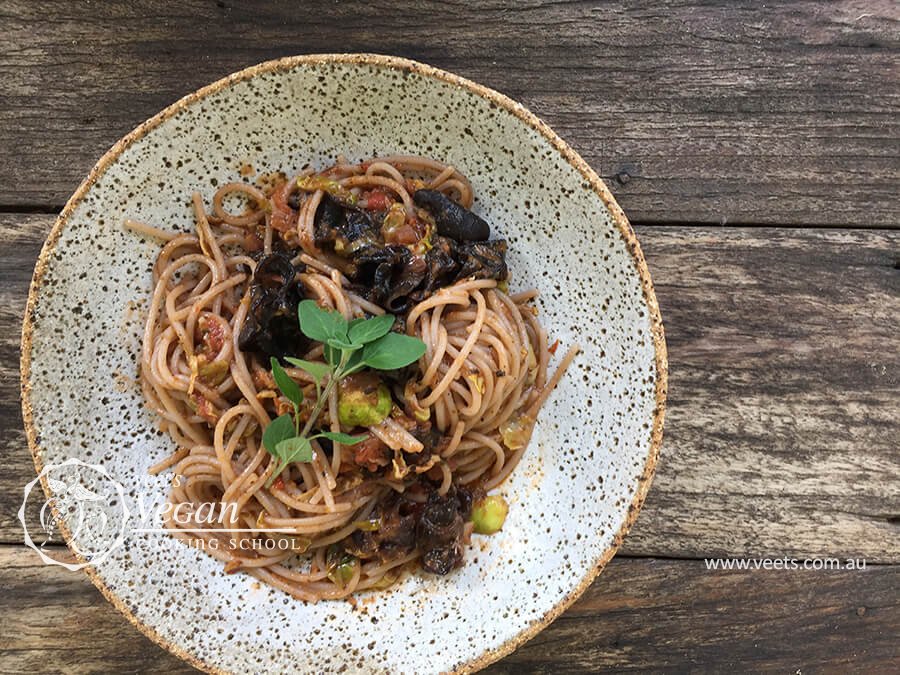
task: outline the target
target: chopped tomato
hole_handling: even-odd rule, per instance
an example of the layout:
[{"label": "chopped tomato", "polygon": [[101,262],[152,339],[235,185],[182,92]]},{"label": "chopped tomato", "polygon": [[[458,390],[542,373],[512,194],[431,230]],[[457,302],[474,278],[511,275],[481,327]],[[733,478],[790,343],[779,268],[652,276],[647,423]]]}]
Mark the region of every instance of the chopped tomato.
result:
[{"label": "chopped tomato", "polygon": [[282,233],[295,229],[297,224],[299,214],[288,205],[287,201],[292,187],[289,181],[276,188],[273,193],[270,200],[272,209],[270,222],[273,229]]},{"label": "chopped tomato", "polygon": [[412,194],[421,189],[423,189],[427,186],[423,180],[414,178],[408,178],[406,181],[406,187],[409,193]]},{"label": "chopped tomato", "polygon": [[390,244],[411,245],[417,243],[420,238],[419,233],[410,224],[406,223],[397,228],[385,233],[385,243]]},{"label": "chopped tomato", "polygon": [[190,393],[190,400],[192,407],[199,416],[211,426],[214,428],[218,421],[218,414],[213,404],[197,391]]},{"label": "chopped tomato", "polygon": [[198,353],[207,357],[207,360],[213,360],[215,356],[219,354],[224,346],[226,338],[226,329],[224,325],[223,319],[215,315],[209,314],[205,314],[200,317],[198,324],[200,329],[200,341],[201,345]]},{"label": "chopped tomato", "polygon": [[550,354],[555,355],[560,343],[559,339],[558,339],[549,347],[548,351]]},{"label": "chopped tomato", "polygon": [[275,399],[275,406],[276,414],[280,416],[292,412],[294,409],[294,405],[290,400],[283,396],[280,396]]},{"label": "chopped tomato", "polygon": [[386,191],[378,189],[373,189],[366,197],[366,209],[372,211],[387,211],[391,206],[393,201]]},{"label": "chopped tomato", "polygon": [[283,479],[279,476],[272,484],[272,488],[280,490],[284,490],[285,486]]},{"label": "chopped tomato", "polygon": [[388,447],[378,438],[370,434],[367,439],[353,446],[351,446],[354,452],[354,461],[358,466],[362,466],[374,472],[380,467],[387,466],[390,462]]},{"label": "chopped tomato", "polygon": [[418,243],[426,234],[428,230],[428,225],[420,220],[415,216],[408,216],[402,204],[394,202],[386,215],[381,227],[382,235],[386,243],[409,246]]}]

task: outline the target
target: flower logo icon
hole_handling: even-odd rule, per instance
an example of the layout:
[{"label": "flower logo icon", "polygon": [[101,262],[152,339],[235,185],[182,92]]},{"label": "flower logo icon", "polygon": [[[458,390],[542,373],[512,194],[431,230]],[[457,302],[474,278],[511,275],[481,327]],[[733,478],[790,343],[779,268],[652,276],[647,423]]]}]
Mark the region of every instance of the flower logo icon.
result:
[{"label": "flower logo icon", "polygon": [[[62,463],[45,465],[38,477],[25,486],[23,503],[17,515],[24,529],[26,544],[37,552],[46,564],[58,565],[74,570],[101,563],[123,542],[129,516],[123,486],[112,478],[102,466],[88,464],[77,458],[71,458]],[[43,478],[47,494],[36,515],[41,534],[29,532],[29,521],[32,530],[36,530],[29,516],[29,505],[41,496],[41,491],[34,489]],[[64,550],[53,545],[63,541],[63,536],[78,560],[74,563],[61,559]]]}]

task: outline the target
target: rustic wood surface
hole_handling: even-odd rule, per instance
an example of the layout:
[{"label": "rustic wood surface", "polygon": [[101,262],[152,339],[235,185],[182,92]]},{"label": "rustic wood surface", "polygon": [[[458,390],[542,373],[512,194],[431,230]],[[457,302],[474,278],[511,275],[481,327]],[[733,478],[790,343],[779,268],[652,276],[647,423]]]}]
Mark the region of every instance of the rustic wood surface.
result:
[{"label": "rustic wood surface", "polygon": [[[824,574],[800,570],[773,574],[762,585],[758,573],[745,571],[707,573],[703,561],[654,560],[617,557],[574,606],[524,647],[484,672],[491,673],[590,673],[604,670],[658,672],[715,666],[718,672],[761,670],[785,673],[830,671],[839,672],[890,672],[896,661],[896,636],[900,630],[900,566],[870,566],[861,571],[835,571]],[[0,623],[0,672],[131,673],[195,673],[193,669],[150,642],[104,601],[85,576],[57,568],[35,566],[29,551],[8,547],[0,549],[0,601],[4,621]],[[849,648],[847,639],[859,640]]]},{"label": "rustic wood surface", "polygon": [[[381,0],[360,6],[334,2],[49,3],[0,0],[0,367],[0,672],[193,672],[133,629],[81,575],[45,566],[24,546],[16,515],[22,486],[34,476],[21,425],[18,395],[19,326],[33,264],[54,215],[96,159],[121,135],[171,101],[236,69],[278,56],[311,52],[368,51],[403,55],[457,72],[518,98],[551,124],[604,176],[636,226],[653,275],[667,331],[671,375],[664,447],[650,496],[622,551],[580,601],[534,640],[490,669],[496,673],[755,669],[783,672],[896,672],[900,619],[900,378],[900,67],[900,6],[889,1],[819,3],[687,2],[641,3],[538,2],[423,2],[405,7]],[[865,571],[711,571],[703,557],[865,557]]]},{"label": "rustic wood surface", "polygon": [[643,222],[720,222],[856,226],[895,225],[900,218],[896,195],[900,141],[898,58],[900,54],[900,10],[893,0],[769,3],[761,10],[757,1],[603,3],[530,0],[479,2],[415,2],[411,7],[393,1],[248,3],[235,1],[43,3],[32,0],[4,0],[0,6],[0,84],[6,104],[0,107],[0,148],[13,149],[0,165],[0,206],[60,206],[96,160],[116,139],[161,108],[198,87],[253,63],[296,53],[364,51],[402,55],[445,68],[509,94],[542,116],[606,178],[632,220]]}]

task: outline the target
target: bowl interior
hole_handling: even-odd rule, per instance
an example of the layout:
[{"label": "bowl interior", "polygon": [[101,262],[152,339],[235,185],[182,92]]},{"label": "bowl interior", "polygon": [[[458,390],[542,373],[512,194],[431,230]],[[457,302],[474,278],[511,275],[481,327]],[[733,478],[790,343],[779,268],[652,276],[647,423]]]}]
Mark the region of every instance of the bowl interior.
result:
[{"label": "bowl interior", "polygon": [[[214,559],[158,533],[133,534],[92,575],[115,603],[156,639],[205,668],[233,671],[308,670],[443,671],[482,665],[537,631],[579,593],[607,557],[652,469],[658,425],[657,367],[652,290],[645,291],[628,235],[585,176],[520,108],[444,74],[404,62],[362,58],[355,61],[299,59],[261,67],[172,107],[103,160],[91,184],[79,191],[50,242],[37,278],[25,343],[32,435],[41,463],[56,463],[72,456],[103,465],[124,487],[133,514],[139,501],[164,501],[172,473],[149,477],[147,468],[174,450],[172,440],[157,432],[153,415],[144,408],[135,368],[158,244],[123,230],[126,216],[168,229],[191,230],[190,193],[197,190],[209,201],[215,187],[252,168],[248,181],[264,179],[267,172],[330,164],[339,152],[353,160],[384,154],[425,154],[454,164],[470,177],[477,197],[475,207],[510,244],[511,289],[540,288],[540,317],[561,351],[576,341],[583,350],[545,407],[526,457],[502,489],[512,507],[502,533],[475,541],[464,568],[443,579],[414,575],[390,591],[366,597],[354,607],[345,601],[305,605],[244,575],[226,575]],[[160,527],[152,515],[143,527]]]}]

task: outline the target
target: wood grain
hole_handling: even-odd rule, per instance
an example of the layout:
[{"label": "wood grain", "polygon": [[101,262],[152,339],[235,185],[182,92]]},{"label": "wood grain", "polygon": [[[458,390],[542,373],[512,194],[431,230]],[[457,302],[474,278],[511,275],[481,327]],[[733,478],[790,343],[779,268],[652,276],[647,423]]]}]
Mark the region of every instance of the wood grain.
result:
[{"label": "wood grain", "polygon": [[[633,222],[666,226],[636,228],[651,267],[667,331],[670,365],[669,409],[661,461],[647,502],[625,546],[583,598],[537,638],[494,667],[488,673],[634,671],[895,672],[900,619],[900,564],[900,547],[900,356],[897,334],[900,299],[900,5],[889,0],[840,0],[833,3],[672,0],[656,3],[543,0],[461,2],[457,0],[365,3],[209,0],[71,3],[1,0],[0,13],[0,461],[0,672],[187,673],[194,671],[138,634],[80,574],[45,566],[24,546],[16,514],[22,487],[34,474],[20,422],[18,371],[20,321],[33,265],[52,218],[101,154],[134,126],[186,93],[250,64],[297,53],[365,51],[411,57],[466,76],[520,100],[554,127],[603,175]],[[709,571],[699,557],[866,557],[865,571]]]},{"label": "wood grain", "polygon": [[[900,315],[900,272],[895,265],[900,246],[900,232],[676,227],[638,227],[656,287],[668,338],[670,368],[669,407],[661,461],[646,504],[623,549],[626,555],[698,558],[708,556],[853,556],[881,562],[900,562],[900,452],[900,353],[896,348],[896,317]],[[16,517],[22,486],[34,476],[18,412],[18,330],[33,261],[52,218],[38,215],[2,215],[0,219],[2,306],[0,321],[0,462],[9,469],[0,475],[0,539],[20,543],[23,537]]]},{"label": "wood grain", "polygon": [[2,214],[0,218],[0,466],[4,467],[0,475],[0,541],[23,542],[23,533],[16,514],[21,504],[24,486],[33,479],[35,473],[24,432],[21,415],[19,363],[22,319],[33,269],[45,237],[55,219],[51,216],[26,214]]},{"label": "wood grain", "polygon": [[[900,567],[869,567],[862,571],[708,571],[703,562],[630,559],[617,558],[569,611],[524,647],[484,672],[497,674],[526,672],[541,673],[589,673],[601,670],[656,672],[675,669],[806,672],[822,669],[849,672],[889,672],[896,663],[896,636],[900,630]],[[41,565],[33,552],[22,547],[0,546],[0,609],[5,619],[0,625],[0,672],[190,673],[195,671],[142,636],[95,590],[84,574]],[[104,637],[100,640],[84,641],[86,635]]]},{"label": "wood grain", "polygon": [[337,2],[148,2],[57,3],[5,0],[0,7],[0,86],[5,100],[0,112],[0,206],[60,207],[100,155],[127,131],[174,100],[226,74],[261,61],[297,53],[368,51],[406,56],[454,71],[519,99],[547,121],[608,179],[623,207],[636,223],[755,223],[868,227],[900,225],[897,186],[900,174],[900,94],[900,5],[889,0],[767,3],[763,12],[753,1],[610,3],[529,0],[517,3],[444,1],[343,3]]},{"label": "wood grain", "polygon": [[657,290],[667,336],[670,370],[666,427],[660,464],[647,503],[623,549],[629,554],[698,557],[709,555],[857,555],[885,562],[900,562],[900,352],[896,326],[900,310],[900,232],[722,228],[654,228],[637,228]]},{"label": "wood grain", "polygon": [[900,632],[900,601],[897,594],[900,567],[871,567],[861,572],[748,571],[710,572],[703,562],[625,559],[617,557],[586,593],[568,612],[524,647],[486,672],[493,673],[595,673],[600,671],[665,672],[896,672],[896,637]]}]

